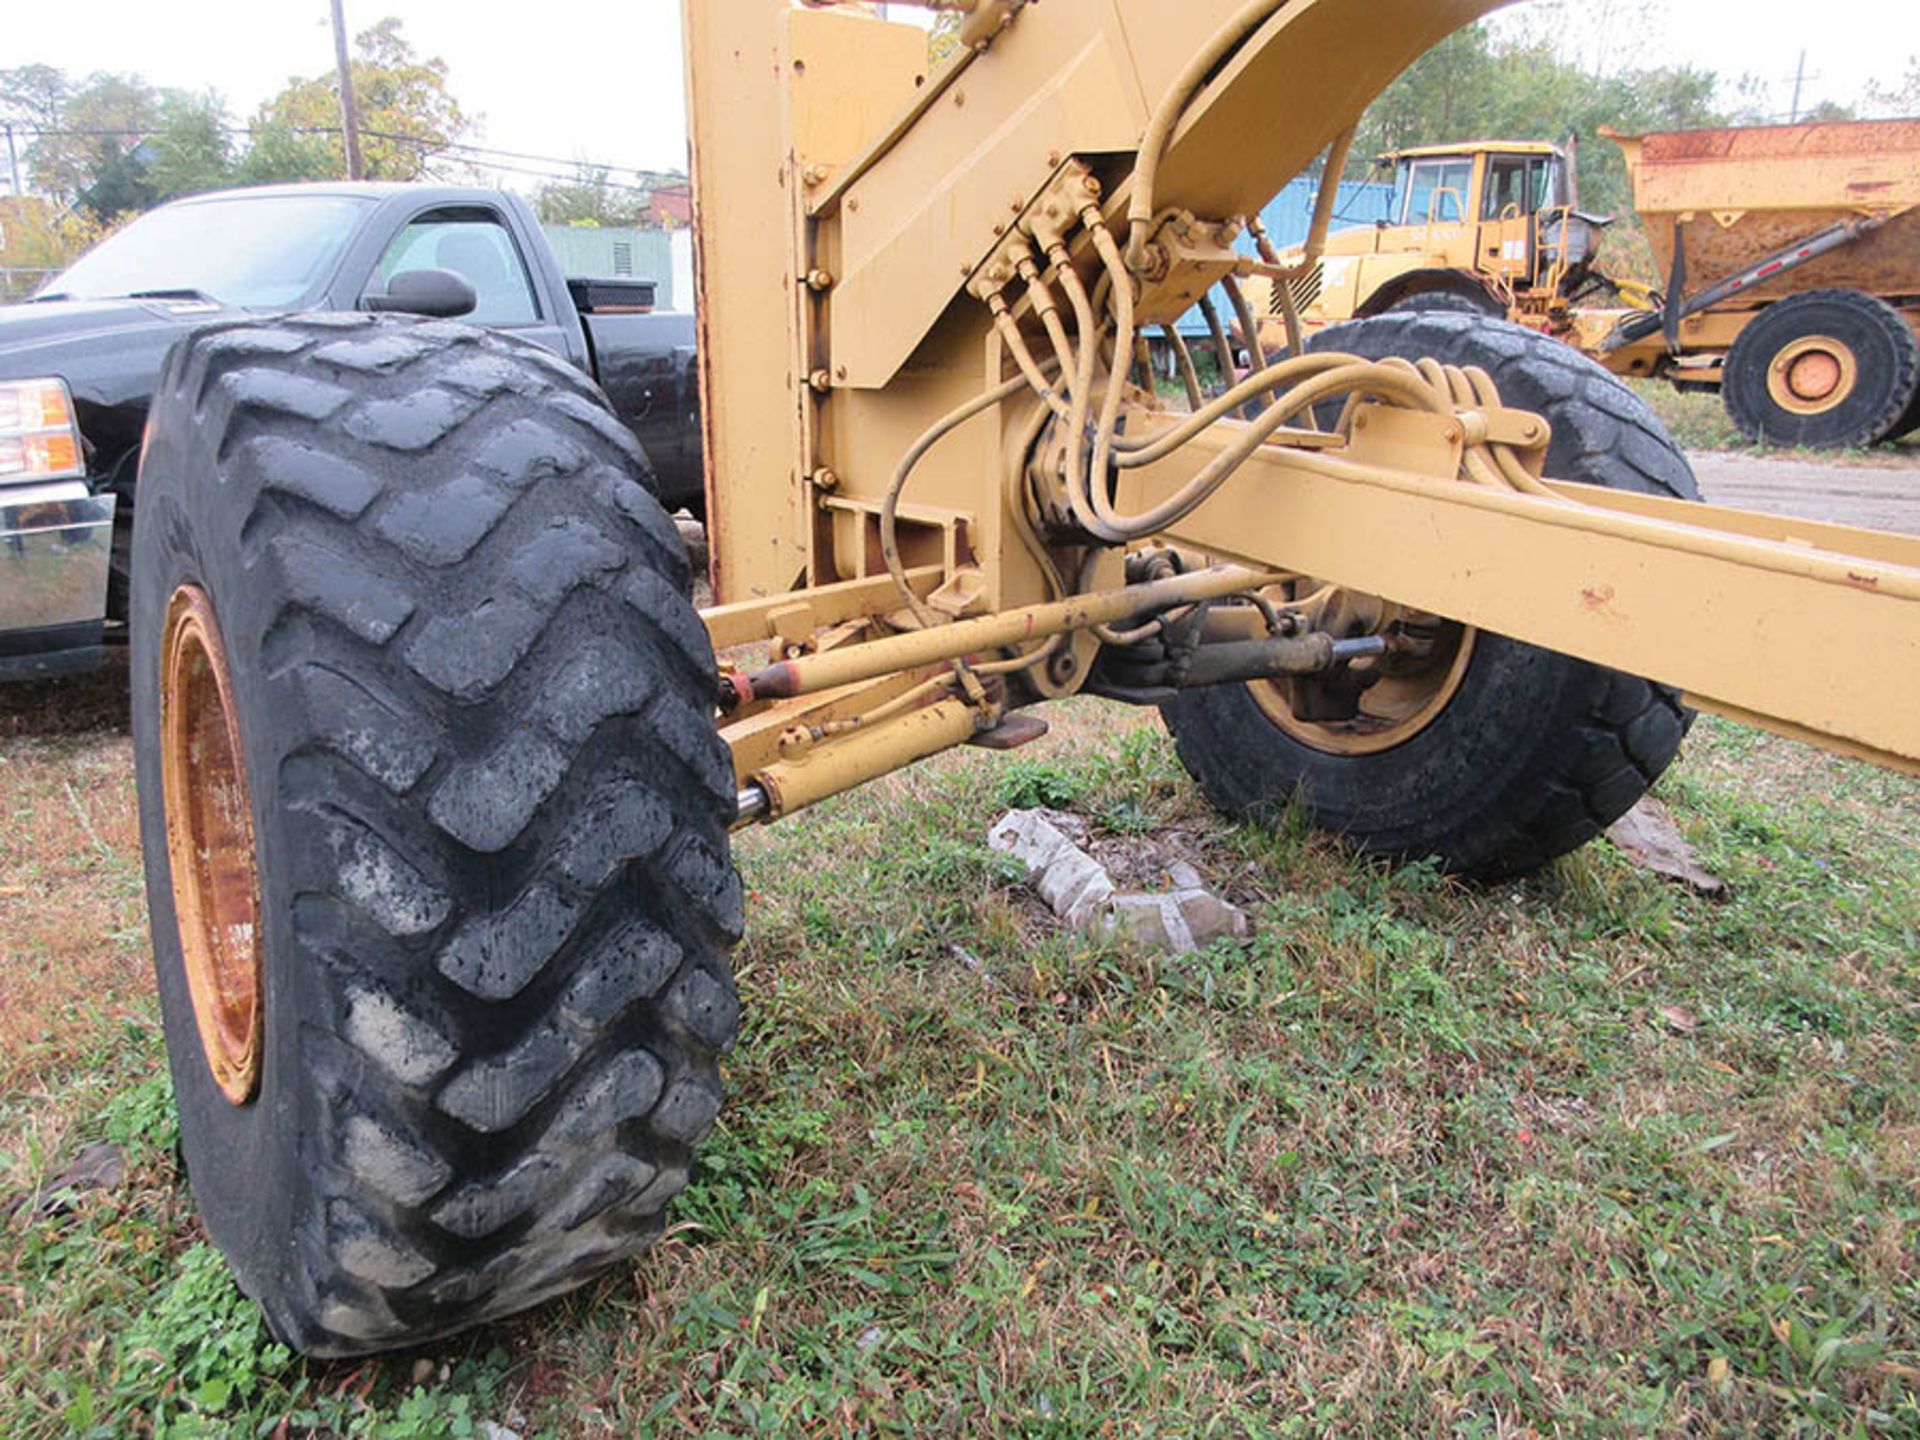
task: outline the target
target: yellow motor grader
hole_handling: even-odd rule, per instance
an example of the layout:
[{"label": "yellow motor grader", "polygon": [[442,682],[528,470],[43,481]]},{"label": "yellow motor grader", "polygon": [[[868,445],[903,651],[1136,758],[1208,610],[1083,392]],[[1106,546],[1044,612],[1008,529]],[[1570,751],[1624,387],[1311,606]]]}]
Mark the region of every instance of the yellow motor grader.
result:
[{"label": "yellow motor grader", "polygon": [[645,457],[590,383],[537,347],[440,317],[341,313],[215,326],[171,354],[146,434],[133,562],[132,688],[151,923],[186,1165],[207,1229],[284,1340],[317,1355],[410,1345],[566,1292],[653,1237],[721,1103],[717,1065],[739,1023],[728,953],[746,920],[728,838],[952,746],[1016,747],[1045,729],[1031,707],[1084,692],[1158,707],[1188,768],[1227,813],[1259,820],[1292,806],[1355,847],[1489,876],[1528,870],[1589,840],[1647,790],[1701,708],[1911,771],[1920,765],[1920,545],[1890,536],[1700,506],[1687,464],[1646,408],[1600,367],[1547,336],[1470,316],[1405,312],[1334,328],[1210,395],[1185,364],[1185,403],[1163,404],[1143,374],[1142,343],[1216,285],[1298,277],[1233,243],[1270,195],[1325,154],[1335,177],[1362,109],[1407,63],[1495,0],[967,0],[956,56],[930,70],[923,31],[835,5],[686,0],[713,607],[695,611],[682,542],[650,492]]}]

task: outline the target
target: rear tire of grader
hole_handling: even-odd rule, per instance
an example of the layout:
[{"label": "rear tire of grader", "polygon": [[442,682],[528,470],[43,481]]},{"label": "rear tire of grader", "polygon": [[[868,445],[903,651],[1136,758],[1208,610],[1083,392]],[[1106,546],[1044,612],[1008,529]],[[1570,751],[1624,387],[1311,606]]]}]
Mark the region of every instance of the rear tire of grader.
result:
[{"label": "rear tire of grader", "polygon": [[142,828],[156,966],[187,1170],[207,1230],[283,1341],[310,1354],[338,1357],[420,1342],[510,1313],[577,1286],[651,1240],[721,1102],[716,1057],[733,1043],[739,1012],[727,956],[742,927],[742,893],[727,853],[734,777],[711,720],[713,662],[676,531],[651,494],[643,455],[588,381],[536,347],[458,324],[373,316],[316,316],[203,330],[174,349],[159,385],[139,490],[133,560],[133,698]]},{"label": "rear tire of grader", "polygon": [[1793,295],[1767,306],[1739,332],[1727,354],[1722,381],[1723,404],[1729,417],[1746,438],[1758,444],[1841,449],[1862,448],[1895,438],[1920,417],[1920,340],[1896,310],[1874,296],[1851,290],[1816,290]]},{"label": "rear tire of grader", "polygon": [[[1162,707],[1180,757],[1215,805],[1234,817],[1272,823],[1296,805],[1312,824],[1360,850],[1403,859],[1437,858],[1453,872],[1488,878],[1524,873],[1589,841],[1634,804],[1674,758],[1692,717],[1667,687],[1488,632],[1418,616],[1436,638],[1424,667],[1392,675],[1364,693],[1361,714],[1349,722],[1301,720],[1284,685],[1260,682],[1188,690]],[[1614,377],[1562,342],[1502,321],[1432,311],[1390,314],[1329,328],[1310,341],[1309,350],[1347,352],[1369,359],[1427,357],[1489,371],[1505,403],[1542,414],[1553,427],[1546,472],[1556,478],[1683,499],[1699,498],[1688,463],[1646,405]]]}]

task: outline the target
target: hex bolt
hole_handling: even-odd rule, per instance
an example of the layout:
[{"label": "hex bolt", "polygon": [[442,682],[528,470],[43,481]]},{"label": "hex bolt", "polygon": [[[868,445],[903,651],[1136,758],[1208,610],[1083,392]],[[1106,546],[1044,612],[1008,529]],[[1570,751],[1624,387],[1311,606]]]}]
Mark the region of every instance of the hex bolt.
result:
[{"label": "hex bolt", "polygon": [[841,479],[831,467],[822,466],[815,469],[810,476],[812,484],[820,491],[829,493],[837,489]]},{"label": "hex bolt", "polygon": [[810,164],[803,170],[803,181],[808,186],[817,186],[823,183],[828,178],[828,173],[825,167],[819,164]]},{"label": "hex bolt", "polygon": [[808,383],[813,390],[824,394],[832,389],[832,378],[828,370],[823,367],[812,371],[809,377]]},{"label": "hex bolt", "polygon": [[816,292],[823,292],[832,286],[834,278],[828,270],[815,268],[809,271],[805,277],[805,282],[810,289]]}]

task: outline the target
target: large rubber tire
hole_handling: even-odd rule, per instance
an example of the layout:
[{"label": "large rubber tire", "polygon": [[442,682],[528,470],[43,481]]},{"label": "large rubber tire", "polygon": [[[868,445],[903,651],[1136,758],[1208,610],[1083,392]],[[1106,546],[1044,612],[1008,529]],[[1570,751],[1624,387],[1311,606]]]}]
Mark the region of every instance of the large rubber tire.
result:
[{"label": "large rubber tire", "polygon": [[[1818,448],[1863,448],[1895,436],[1920,390],[1920,341],[1895,309],[1875,297],[1851,290],[1819,290],[1793,295],[1769,305],[1738,334],[1728,352],[1723,373],[1722,402],[1731,421],[1751,441],[1763,445]],[[1850,392],[1831,408],[1815,414],[1801,414],[1781,404],[1769,390],[1769,371],[1777,356],[1794,342],[1816,336],[1830,337],[1844,344],[1856,358],[1856,378]]]},{"label": "large rubber tire", "polygon": [[1443,313],[1505,319],[1505,313],[1490,296],[1472,294],[1454,290],[1432,290],[1415,293],[1394,303],[1380,313],[1387,314],[1418,313]]},{"label": "large rubber tire", "polygon": [[1914,399],[1886,437],[1889,442],[1899,440],[1920,430],[1920,390],[1917,390]]},{"label": "large rubber tire", "polygon": [[[160,993],[189,1179],[208,1232],[285,1343],[330,1357],[417,1343],[518,1310],[577,1286],[652,1238],[722,1100],[716,1057],[734,1041],[739,1012],[727,956],[742,927],[742,892],[727,849],[734,794],[729,758],[712,725],[713,662],[677,534],[650,493],[644,457],[592,385],[544,350],[462,325],[397,317],[320,316],[199,331],[171,353],[152,413],[134,545],[133,702],[143,848]],[[204,589],[229,656],[257,856],[265,1047],[257,1095],[235,1105],[213,1083],[183,971],[160,772],[160,618],[178,585]]]},{"label": "large rubber tire", "polygon": [[[1915,393],[1902,415],[1895,423],[1885,438],[1889,442],[1902,439],[1920,430],[1920,385],[1916,385]],[[1913,325],[1909,323],[1909,330],[1915,329]],[[1903,315],[1903,320],[1907,319],[1908,315]]]},{"label": "large rubber tire", "polygon": [[[1588,841],[1634,804],[1672,760],[1692,717],[1673,691],[1643,680],[1481,630],[1458,688],[1438,715],[1401,744],[1370,754],[1337,754],[1301,742],[1271,721],[1244,684],[1187,691],[1162,707],[1179,756],[1215,804],[1232,816],[1271,822],[1296,804],[1313,824],[1364,851],[1402,858],[1437,857],[1452,871],[1489,878],[1526,872]],[[1455,365],[1479,365],[1492,375],[1505,403],[1544,415],[1553,427],[1546,472],[1568,480],[1685,499],[1698,498],[1688,463],[1645,404],[1615,378],[1565,344],[1506,322],[1431,312],[1387,315],[1329,328],[1310,340],[1309,350],[1348,352],[1372,359],[1430,355]]]}]

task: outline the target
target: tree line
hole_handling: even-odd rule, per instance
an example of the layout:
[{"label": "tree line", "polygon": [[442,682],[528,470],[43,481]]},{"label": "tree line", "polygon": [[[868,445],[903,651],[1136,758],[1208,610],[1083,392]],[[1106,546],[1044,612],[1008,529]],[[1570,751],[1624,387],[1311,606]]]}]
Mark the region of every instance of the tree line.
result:
[{"label": "tree line", "polygon": [[[292,79],[239,124],[216,93],[157,88],[137,76],[98,73],[76,80],[53,66],[30,64],[0,71],[0,120],[10,124],[19,159],[50,211],[11,222],[4,261],[10,265],[58,264],[124,217],[179,196],[227,186],[338,178],[346,173],[334,70]],[[1625,0],[1606,9],[1612,33],[1597,32],[1592,55],[1579,55],[1563,7],[1536,5],[1531,25],[1473,25],[1444,41],[1401,76],[1367,112],[1352,152],[1347,178],[1369,178],[1375,157],[1404,146],[1482,138],[1577,140],[1581,207],[1629,217],[1632,201],[1620,152],[1597,134],[1602,124],[1627,132],[1767,121],[1757,85],[1687,64],[1603,71],[1598,60],[1643,19],[1647,0]],[[355,36],[351,61],[366,178],[397,181],[469,178],[473,121],[449,89],[446,61],[416,54],[397,19],[387,18]],[[650,188],[682,177],[641,175],[618,181],[609,167],[582,162],[568,178],[545,178],[532,197],[543,222],[618,225],[643,223]],[[1910,60],[1903,79],[1858,97],[1866,113],[1911,114],[1920,109],[1920,65]],[[939,63],[956,44],[955,17],[948,14],[929,33],[929,60]],[[1825,103],[1810,108],[1801,119],[1851,119],[1855,107]]]},{"label": "tree line", "polygon": [[[98,73],[76,81],[51,65],[31,64],[0,71],[0,119],[10,124],[34,193],[101,226],[169,199],[230,185],[337,178],[345,173],[337,77],[331,69],[319,75],[293,78],[240,126],[216,93],[157,88],[137,76]],[[350,65],[360,115],[364,177],[400,181],[431,178],[458,164],[448,150],[472,130],[472,122],[448,89],[445,61],[417,56],[396,19],[386,19],[356,35]]]}]

